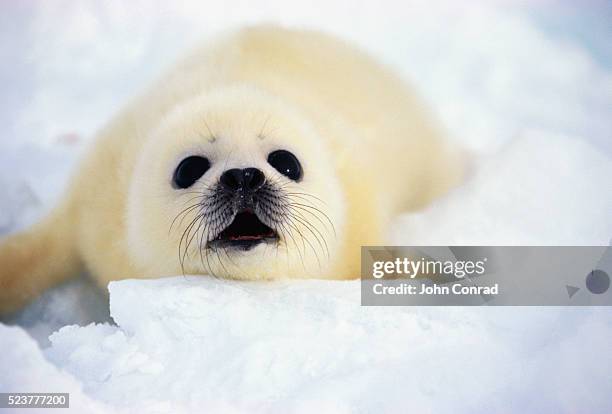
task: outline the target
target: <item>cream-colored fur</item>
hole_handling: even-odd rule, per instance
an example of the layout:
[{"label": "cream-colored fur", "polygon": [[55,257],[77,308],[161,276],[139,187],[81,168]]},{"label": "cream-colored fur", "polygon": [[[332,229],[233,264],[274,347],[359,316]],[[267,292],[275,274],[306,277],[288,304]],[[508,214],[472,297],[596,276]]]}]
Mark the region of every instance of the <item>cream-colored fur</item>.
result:
[{"label": "cream-colored fur", "polygon": [[[400,211],[418,209],[461,179],[463,169],[461,161],[442,140],[412,92],[391,71],[339,40],[316,32],[287,30],[274,27],[254,27],[228,35],[192,54],[123,111],[102,132],[74,178],[63,202],[43,222],[20,234],[13,235],[0,244],[0,313],[13,310],[46,288],[85,267],[101,285],[120,278],[148,278],[179,274],[208,274],[241,279],[300,278],[354,278],[359,276],[360,246],[382,244],[389,220]],[[300,209],[299,213],[314,226],[315,233],[296,222],[293,241],[287,237],[277,247],[263,244],[243,253],[204,253],[192,242],[181,268],[178,247],[184,230],[197,213],[193,211],[172,224],[173,220],[193,199],[195,190],[215,183],[226,168],[256,167],[290,191],[309,194],[296,198],[315,214]],[[184,156],[199,153],[211,159],[212,167],[192,189],[176,190],[170,184],[173,169]],[[304,170],[304,181],[294,184],[280,175],[266,162],[267,154],[274,149],[287,149],[298,155]],[[325,213],[332,225],[315,208]]]}]

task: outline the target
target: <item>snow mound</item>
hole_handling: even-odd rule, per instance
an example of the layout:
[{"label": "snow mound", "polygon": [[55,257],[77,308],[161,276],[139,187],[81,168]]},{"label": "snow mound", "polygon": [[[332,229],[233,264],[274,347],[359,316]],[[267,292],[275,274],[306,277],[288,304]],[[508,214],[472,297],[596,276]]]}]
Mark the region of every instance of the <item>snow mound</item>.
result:
[{"label": "snow mound", "polygon": [[[152,280],[127,280],[110,283],[111,314],[117,325],[66,326],[51,336],[47,357],[80,382],[86,394],[109,405],[129,411],[144,407],[158,411],[202,411],[330,412],[392,412],[408,407],[417,412],[502,412],[513,406],[518,411],[562,412],[604,412],[612,409],[612,402],[604,391],[612,386],[609,373],[612,357],[606,347],[612,337],[612,316],[587,309],[521,311],[519,317],[505,309],[462,309],[372,308],[359,306],[359,282],[316,281],[260,283],[222,281],[205,277],[189,276]],[[561,323],[578,326],[574,331],[554,330]]]},{"label": "snow mound", "polygon": [[2,367],[2,375],[0,375],[0,391],[5,392],[41,392],[41,385],[44,384],[44,392],[70,393],[70,408],[84,414],[89,413],[99,413],[108,412],[108,408],[84,395],[81,389],[81,385],[70,375],[61,371],[46,360],[37,343],[21,328],[7,326],[0,324],[0,338],[2,338],[2,352],[0,352],[0,367]]},{"label": "snow mound", "polygon": [[612,158],[581,139],[532,129],[510,142],[494,155],[478,161],[471,177],[466,184],[421,212],[402,216],[393,235],[394,242],[399,245],[607,245],[612,241],[612,192],[609,187],[612,174]]}]

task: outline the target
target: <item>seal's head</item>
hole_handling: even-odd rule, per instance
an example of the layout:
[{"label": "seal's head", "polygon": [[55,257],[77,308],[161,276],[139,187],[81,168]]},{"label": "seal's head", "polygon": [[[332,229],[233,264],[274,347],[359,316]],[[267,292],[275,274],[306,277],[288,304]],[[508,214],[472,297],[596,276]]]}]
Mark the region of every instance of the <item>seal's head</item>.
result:
[{"label": "seal's head", "polygon": [[185,273],[208,273],[223,277],[250,279],[320,276],[339,242],[335,234],[343,224],[344,210],[343,192],[328,149],[311,122],[303,115],[279,99],[249,88],[234,87],[207,93],[174,109],[151,132],[144,150],[134,168],[128,202],[128,236],[130,252],[139,263],[149,265],[142,270],[168,274]]}]

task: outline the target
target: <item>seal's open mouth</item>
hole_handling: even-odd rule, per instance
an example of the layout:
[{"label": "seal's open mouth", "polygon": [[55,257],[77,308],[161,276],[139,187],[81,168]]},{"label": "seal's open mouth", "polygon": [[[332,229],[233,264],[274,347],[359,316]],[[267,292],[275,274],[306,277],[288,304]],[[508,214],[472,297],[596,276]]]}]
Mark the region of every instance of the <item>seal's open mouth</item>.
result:
[{"label": "seal's open mouth", "polygon": [[214,239],[209,242],[210,247],[236,247],[244,250],[248,250],[253,247],[262,242],[271,242],[279,240],[278,234],[271,228],[261,222],[255,213],[250,210],[246,210],[237,214],[231,224],[226,228]]}]

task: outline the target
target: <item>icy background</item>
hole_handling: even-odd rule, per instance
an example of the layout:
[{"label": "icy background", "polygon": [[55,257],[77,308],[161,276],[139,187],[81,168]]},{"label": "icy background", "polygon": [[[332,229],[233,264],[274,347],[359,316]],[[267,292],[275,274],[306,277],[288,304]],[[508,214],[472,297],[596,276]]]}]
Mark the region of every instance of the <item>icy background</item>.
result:
[{"label": "icy background", "polygon": [[[612,5],[606,1],[457,2],[401,1],[252,2],[227,0],[223,2],[106,1],[2,2],[0,16],[0,121],[4,127],[0,143],[0,234],[18,230],[44,213],[58,197],[76,160],[97,129],[129,98],[198,41],[220,30],[261,21],[320,28],[351,40],[400,71],[416,87],[453,138],[477,155],[473,177],[465,185],[423,212],[400,217],[391,237],[396,244],[608,244],[612,235]],[[462,309],[360,308],[357,282],[303,282],[257,285],[178,277],[153,281],[122,281],[111,285],[110,320],[107,299],[84,278],[58,287],[6,323],[19,327],[0,326],[0,391],[54,391],[71,393],[71,406],[85,412],[286,411],[501,412],[612,412],[612,311],[605,309],[521,308],[501,309]],[[110,323],[84,326],[93,321]]]}]

